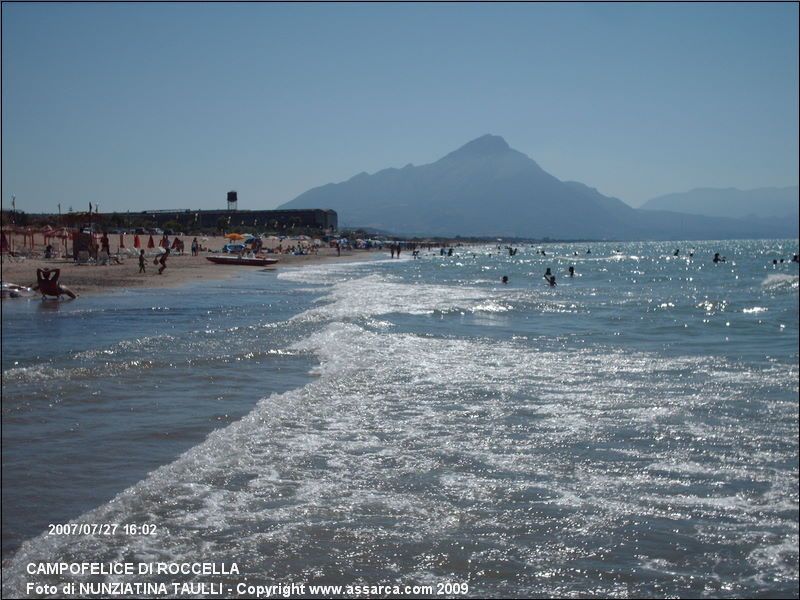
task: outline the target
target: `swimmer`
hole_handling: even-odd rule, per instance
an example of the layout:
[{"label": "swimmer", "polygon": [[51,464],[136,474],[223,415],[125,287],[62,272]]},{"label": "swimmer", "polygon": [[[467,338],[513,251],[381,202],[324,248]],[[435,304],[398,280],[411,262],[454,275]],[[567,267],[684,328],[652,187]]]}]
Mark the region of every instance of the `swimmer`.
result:
[{"label": "swimmer", "polygon": [[726,259],[724,257],[720,257],[719,253],[718,252],[714,254],[713,262],[716,263],[721,262],[725,262]]},{"label": "swimmer", "polygon": [[551,275],[549,279],[548,280],[550,287],[555,287],[556,285],[556,279],[555,275]]},{"label": "swimmer", "polygon": [[678,256],[679,254],[679,249],[675,249],[674,254],[673,252],[673,256]]},{"label": "swimmer", "polygon": [[37,289],[41,292],[43,300],[47,296],[53,296],[58,298],[62,295],[66,295],[73,299],[78,296],[68,288],[58,283],[60,275],[60,269],[43,269],[39,268],[37,271],[37,285],[32,289]]},{"label": "swimmer", "polygon": [[501,280],[503,284],[508,284],[508,280],[509,280],[508,276],[503,275],[502,280]]}]

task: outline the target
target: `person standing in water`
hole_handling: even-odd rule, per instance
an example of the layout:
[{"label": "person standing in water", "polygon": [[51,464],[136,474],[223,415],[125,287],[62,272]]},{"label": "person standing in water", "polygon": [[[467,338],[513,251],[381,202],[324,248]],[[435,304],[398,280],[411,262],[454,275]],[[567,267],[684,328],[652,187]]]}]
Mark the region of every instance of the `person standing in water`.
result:
[{"label": "person standing in water", "polygon": [[570,277],[574,277],[575,268],[571,265],[568,270],[569,271],[569,275]]},{"label": "person standing in water", "polygon": [[550,280],[551,275],[552,277],[551,269],[549,266],[546,270],[545,274],[542,276],[549,282]]}]

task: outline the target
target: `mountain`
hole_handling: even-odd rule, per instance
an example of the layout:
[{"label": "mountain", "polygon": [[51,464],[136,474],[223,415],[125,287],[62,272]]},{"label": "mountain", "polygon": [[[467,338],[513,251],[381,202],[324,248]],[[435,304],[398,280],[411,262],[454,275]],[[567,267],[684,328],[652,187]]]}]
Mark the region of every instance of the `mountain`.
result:
[{"label": "mountain", "polygon": [[747,190],[741,190],[734,188],[697,188],[687,192],[667,194],[649,200],[640,207],[647,210],[667,210],[700,215],[740,218],[750,217],[771,218],[798,218],[800,199],[798,186],[781,188],[769,187]]},{"label": "mountain", "polygon": [[616,239],[675,239],[729,237],[754,237],[780,235],[771,224],[694,216],[661,211],[640,211],[579,182],[564,182],[547,173],[531,158],[511,148],[501,136],[483,135],[431,164],[384,169],[371,175],[363,172],[344,182],[327,184],[301,194],[279,208],[332,208],[338,212],[340,225],[360,226],[412,235],[512,236],[525,238]]}]

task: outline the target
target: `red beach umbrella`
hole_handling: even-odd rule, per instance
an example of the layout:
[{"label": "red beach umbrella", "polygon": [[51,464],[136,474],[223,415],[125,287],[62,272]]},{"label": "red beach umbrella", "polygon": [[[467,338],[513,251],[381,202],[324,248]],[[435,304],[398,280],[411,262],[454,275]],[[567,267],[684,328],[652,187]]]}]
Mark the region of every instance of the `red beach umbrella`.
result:
[{"label": "red beach umbrella", "polygon": [[150,235],[149,238],[147,246],[149,248],[155,248],[155,244],[152,235]]},{"label": "red beach umbrella", "polygon": [[175,250],[176,249],[179,247],[180,243],[180,241],[178,237],[176,236],[173,241],[171,247],[171,249]]},{"label": "red beach umbrella", "polygon": [[139,235],[134,235],[134,248],[139,249],[141,246]]}]

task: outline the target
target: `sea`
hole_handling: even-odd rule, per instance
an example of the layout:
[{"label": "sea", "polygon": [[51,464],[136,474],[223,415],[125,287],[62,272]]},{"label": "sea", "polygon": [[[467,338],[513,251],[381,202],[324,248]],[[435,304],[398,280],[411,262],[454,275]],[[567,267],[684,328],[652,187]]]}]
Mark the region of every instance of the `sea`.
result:
[{"label": "sea", "polygon": [[[220,584],[221,597],[237,597],[236,585],[373,585],[371,597],[391,595],[373,586],[396,586],[432,597],[798,597],[798,264],[790,262],[799,240],[514,244],[515,256],[501,239],[492,244],[454,246],[451,257],[437,247],[369,261],[243,271],[231,279],[156,290],[125,290],[68,301],[4,300],[2,306],[2,533],[4,597],[28,597],[30,582],[179,582]],[[30,575],[29,565],[119,562],[236,565],[237,574]],[[365,587],[327,591],[328,596],[363,596]],[[80,528],[86,524],[117,525],[115,533]],[[557,279],[554,288],[542,277],[548,267]],[[182,597],[210,597],[207,588]]]}]

